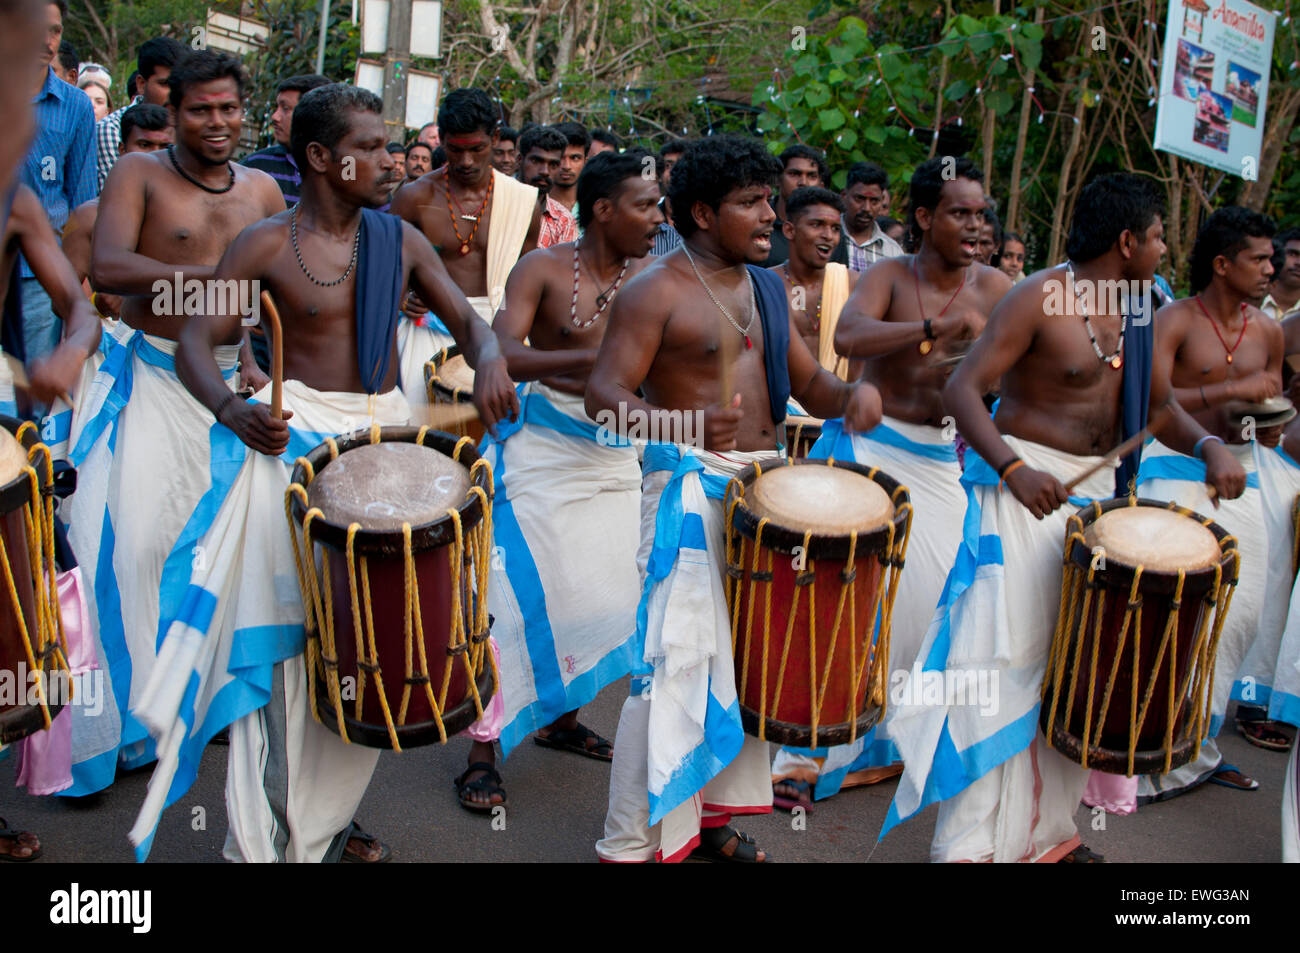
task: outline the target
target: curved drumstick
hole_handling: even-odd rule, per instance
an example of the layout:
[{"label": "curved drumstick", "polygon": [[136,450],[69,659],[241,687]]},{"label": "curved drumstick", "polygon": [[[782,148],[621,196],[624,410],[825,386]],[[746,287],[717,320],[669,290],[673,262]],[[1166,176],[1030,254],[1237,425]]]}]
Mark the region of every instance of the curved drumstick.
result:
[{"label": "curved drumstick", "polygon": [[282,336],[280,317],[269,292],[263,291],[260,297],[270,333],[272,394],[271,407],[271,416],[278,419],[282,418],[282,393],[283,371]]},{"label": "curved drumstick", "polygon": [[1113,464],[1140,446],[1146,438],[1158,432],[1168,421],[1172,414],[1170,409],[1164,408],[1148,421],[1148,425],[1105,455],[1099,462],[1085,470],[1065,485],[1065,489],[1068,493],[1085,480],[1105,467]]}]

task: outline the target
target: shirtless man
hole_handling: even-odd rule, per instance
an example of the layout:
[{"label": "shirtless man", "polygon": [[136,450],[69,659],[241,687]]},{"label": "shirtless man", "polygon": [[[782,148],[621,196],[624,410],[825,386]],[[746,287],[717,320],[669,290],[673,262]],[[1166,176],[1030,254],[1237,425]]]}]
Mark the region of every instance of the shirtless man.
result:
[{"label": "shirtless man", "polygon": [[[391,212],[419,229],[439,254],[450,275],[481,317],[490,323],[501,300],[509,272],[518,258],[537,247],[541,218],[535,190],[494,170],[491,153],[498,137],[499,110],[483,90],[464,88],[451,91],[439,106],[438,125],[448,164],[402,187],[394,197]],[[407,298],[403,311],[413,324],[402,329],[399,347],[403,355],[402,385],[409,401],[416,406],[427,403],[423,366],[449,340],[443,329],[423,317],[430,309],[417,296]]]},{"label": "shirtless man", "polygon": [[[607,325],[609,309],[625,285],[649,263],[648,252],[661,219],[656,178],[644,176],[643,153],[601,155],[589,162],[578,181],[579,206],[585,219],[583,239],[534,251],[519,262],[507,283],[506,302],[493,324],[514,379],[534,382],[524,387],[522,425],[485,445],[497,482],[494,523],[506,573],[495,576],[491,593],[494,633],[505,659],[502,672],[507,724],[499,738],[506,754],[536,729],[536,744],[611,761],[613,744],[578,722],[578,708],[636,665],[635,615],[640,586],[636,567],[641,471],[636,448],[596,425],[583,408],[583,394]],[[458,785],[462,805],[485,811],[505,798],[492,760],[471,766],[486,773]],[[492,746],[483,744],[478,753],[491,759]]]},{"label": "shirtless man", "polygon": [[[140,152],[152,152],[164,149],[174,141],[170,118],[165,107],[140,102],[126,110],[121,117],[121,141],[119,147],[119,155]],[[90,293],[89,277],[91,258],[91,240],[100,202],[98,197],[77,207],[70,216],[63,234],[63,251],[73,266],[79,279]],[[118,295],[91,294],[92,305],[105,317],[119,317],[123,300]]]},{"label": "shirtless man", "polygon": [[[1289,543],[1269,551],[1266,508],[1256,469],[1255,439],[1266,450],[1279,445],[1281,428],[1255,431],[1231,420],[1232,411],[1280,394],[1285,343],[1281,325],[1249,302],[1265,296],[1271,274],[1273,222],[1262,214],[1232,205],[1214,212],[1201,228],[1192,252],[1189,273],[1193,296],[1164,306],[1157,314],[1157,358],[1170,378],[1178,401],[1210,435],[1207,442],[1230,451],[1252,477],[1246,493],[1213,511],[1195,460],[1188,460],[1159,441],[1146,451],[1138,477],[1140,494],[1160,500],[1174,500],[1218,521],[1238,539],[1241,566],[1231,612],[1219,639],[1211,714],[1211,734],[1196,761],[1167,775],[1142,779],[1139,798],[1160,799],[1207,779],[1243,791],[1259,785],[1222,759],[1213,738],[1221,726],[1230,696],[1252,702],[1256,686],[1267,689],[1273,682],[1279,632],[1267,637],[1259,624],[1265,601],[1282,596],[1265,590],[1269,567],[1289,559]],[[1261,710],[1239,712],[1239,727],[1250,741],[1285,742],[1286,738]],[[1176,472],[1190,463],[1191,471]]]},{"label": "shirtless man", "polygon": [[[753,460],[775,457],[787,400],[793,395],[814,416],[845,418],[848,429],[871,429],[880,419],[879,395],[870,384],[847,384],[819,366],[792,323],[781,279],[757,266],[770,254],[774,215],[769,198],[780,167],[758,142],[733,136],[714,136],[694,143],[673,170],[670,200],[685,243],[631,281],[618,299],[587,388],[586,407],[590,415],[615,415],[629,431],[643,425],[671,440],[647,446],[642,507],[642,559],[655,547],[656,557],[645,580],[651,622],[637,635],[656,664],[639,666],[619,724],[604,839],[596,847],[601,859],[611,861],[679,860],[698,842],[702,853],[721,859],[762,863],[767,855],[726,823],[732,814],[770,812],[771,792],[767,745],[741,733],[739,717],[710,719],[700,743],[663,729],[668,719],[695,718],[704,725],[704,699],[677,707],[683,688],[676,679],[707,668],[709,705],[728,710],[736,697],[726,605],[720,603],[723,554],[720,474],[734,474]],[[693,588],[708,583],[664,565],[673,511],[658,512],[660,496],[676,485],[705,529],[706,541],[678,534],[678,549],[691,548],[693,563],[706,554],[719,579],[706,593]],[[682,633],[664,631],[664,618],[673,618],[665,593],[689,593],[712,603],[713,612],[689,621],[708,660],[679,673],[662,664],[663,644]],[[699,420],[699,433],[688,440],[684,420]],[[653,540],[662,519],[664,538]]]},{"label": "shirtless man", "polygon": [[[948,359],[960,354],[979,334],[990,311],[1012,286],[1006,276],[974,259],[985,200],[981,170],[968,159],[939,156],[917,167],[910,184],[911,227],[920,238],[917,254],[881,259],[864,271],[842,313],[835,334],[836,351],[866,361],[866,378],[878,386],[885,411],[876,431],[846,438],[835,421],[828,422],[810,456],[845,459],[880,467],[910,488],[914,510],[908,554],[908,571],[901,576],[892,624],[890,667],[893,674],[911,671],[958,545],[966,499],[950,419],[945,417],[940,393],[952,370]],[[812,796],[823,800],[844,787],[877,782],[901,772],[900,757],[886,722],[858,743],[833,748],[823,758],[783,747],[772,767],[778,807],[811,806]]]},{"label": "shirtless man", "polygon": [[[191,302],[212,298],[209,281],[225,248],[244,227],[285,208],[279,189],[268,175],[231,163],[241,125],[246,77],[237,58],[208,50],[188,54],[171,72],[169,109],[177,140],[171,149],[122,156],[113,166],[102,193],[92,241],[90,280],[95,289],[123,296],[123,350],[119,360],[100,367],[96,378],[100,404],[79,407],[82,419],[69,457],[80,473],[78,491],[67,501],[71,543],[88,578],[104,573],[97,586],[85,587],[100,641],[100,664],[125,675],[114,680],[120,732],[85,723],[82,710],[73,707],[73,796],[98,791],[112,782],[116,764],[106,745],[118,747],[123,764],[137,767],[155,759],[146,729],[128,713],[155,662],[159,629],[177,609],[178,594],[161,587],[166,563],[209,484],[211,413],[186,393],[173,368],[176,342],[187,317],[200,313]],[[256,387],[264,380],[244,345],[243,382]],[[239,352],[233,348],[222,355],[232,379]],[[128,396],[127,401],[101,399],[111,390]]]},{"label": "shirtless man", "polygon": [[[0,301],[5,296],[17,254],[22,254],[51,300],[55,314],[64,322],[64,339],[47,359],[33,361],[28,370],[30,398],[38,405],[49,405],[55,398],[73,391],[80,377],[82,365],[98,346],[100,331],[99,324],[81,290],[75,273],[63,253],[38,197],[26,185],[19,185],[0,241]],[[6,363],[0,370],[0,380],[9,381],[10,369]],[[14,416],[23,416],[12,406],[3,411]],[[0,398],[0,404],[13,396],[9,383],[10,394]]]},{"label": "shirtless man", "polygon": [[848,363],[834,354],[834,336],[845,302],[858,282],[859,274],[830,259],[842,239],[843,200],[833,192],[817,186],[805,186],[795,190],[785,201],[786,219],[781,226],[789,246],[789,260],[768,269],[780,275],[785,282],[791,315],[800,336],[811,353],[817,355],[821,364],[844,379],[855,379],[858,375],[849,373]]},{"label": "shirtless man", "polygon": [[[178,366],[188,389],[248,446],[272,459],[252,458],[256,466],[268,464],[279,473],[276,494],[264,494],[253,505],[283,512],[283,491],[288,485],[291,462],[283,458],[294,425],[308,432],[336,432],[339,424],[326,419],[349,399],[358,408],[375,407],[371,420],[382,425],[409,423],[411,413],[397,385],[396,290],[410,284],[441,313],[475,373],[474,402],[489,429],[516,414],[518,403],[493,331],[473,311],[424,237],[416,229],[377,212],[397,176],[386,142],[381,100],[368,91],[334,83],[305,93],[295,111],[291,146],[304,178],[297,206],[245,229],[229,248],[215,272],[219,280],[254,281],[273,295],[284,325],[285,421],[270,416],[266,391],[252,403],[233,398],[214,357],[215,348],[239,341],[241,315],[228,311],[185,326]],[[232,726],[227,791],[231,820],[227,857],[252,861],[340,859],[345,840],[365,846],[358,859],[380,860],[378,841],[329,825],[332,817],[348,819],[365,791],[379,751],[345,744],[316,722],[306,707],[302,641],[294,651],[271,659],[280,675],[267,708],[274,716],[253,712]],[[259,754],[272,765],[266,772],[241,769]],[[289,740],[267,724],[280,716],[287,720]],[[357,314],[358,288],[375,311]],[[240,558],[250,563],[260,557],[246,545]],[[272,779],[271,771],[286,764],[289,773]],[[240,584],[237,599],[253,598]]]},{"label": "shirtless man", "polygon": [[[1081,191],[1066,248],[1071,262],[1035,273],[1016,286],[995,306],[986,327],[943,391],[943,403],[969,444],[962,480],[973,494],[964,521],[968,531],[919,654],[926,673],[965,679],[983,670],[995,693],[986,705],[951,698],[938,705],[907,690],[889,725],[906,765],[885,830],[942,797],[931,853],[933,861],[1045,861],[1096,862],[1101,859],[1081,845],[1073,820],[1089,773],[1046,745],[1039,735],[1037,713],[1050,641],[1059,609],[1062,543],[1071,495],[1062,484],[1094,465],[1126,435],[1144,426],[1147,408],[1170,408],[1161,437],[1189,451],[1205,431],[1174,403],[1169,382],[1158,363],[1151,370],[1148,401],[1141,385],[1149,351],[1150,321],[1128,320],[1100,294],[1076,301],[1074,292],[1112,281],[1149,282],[1163,253],[1162,196],[1153,182],[1122,173],[1093,180]],[[1246,476],[1231,454],[1218,445],[1206,449],[1207,478],[1227,500],[1241,494]],[[1106,499],[1115,493],[1115,472],[1104,466],[1073,489],[1074,498]],[[1002,402],[995,422],[982,398],[1001,381]]]}]

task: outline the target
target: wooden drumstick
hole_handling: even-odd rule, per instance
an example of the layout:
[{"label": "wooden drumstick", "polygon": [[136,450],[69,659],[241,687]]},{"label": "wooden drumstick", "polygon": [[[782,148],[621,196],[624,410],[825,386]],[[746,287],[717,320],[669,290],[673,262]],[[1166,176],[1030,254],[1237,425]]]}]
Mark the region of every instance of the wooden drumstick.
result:
[{"label": "wooden drumstick", "polygon": [[268,291],[262,291],[261,300],[270,333],[272,397],[271,402],[271,416],[277,419],[282,418],[282,393],[283,371],[282,336],[280,316]]},{"label": "wooden drumstick", "polygon": [[1079,474],[1064,487],[1068,494],[1081,483],[1099,471],[1125,456],[1140,446],[1148,437],[1162,429],[1172,414],[1172,410],[1166,407],[1157,413],[1141,431],[1124,441],[1107,454],[1097,463]]}]

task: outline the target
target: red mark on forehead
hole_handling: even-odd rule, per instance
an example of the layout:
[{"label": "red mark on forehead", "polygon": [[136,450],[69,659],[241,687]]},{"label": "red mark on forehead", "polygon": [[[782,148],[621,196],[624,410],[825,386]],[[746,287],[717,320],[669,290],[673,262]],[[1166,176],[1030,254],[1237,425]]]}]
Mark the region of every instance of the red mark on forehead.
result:
[{"label": "red mark on forehead", "polygon": [[461,149],[473,148],[488,143],[488,137],[480,132],[473,135],[457,136],[449,137],[443,141],[448,145]]}]

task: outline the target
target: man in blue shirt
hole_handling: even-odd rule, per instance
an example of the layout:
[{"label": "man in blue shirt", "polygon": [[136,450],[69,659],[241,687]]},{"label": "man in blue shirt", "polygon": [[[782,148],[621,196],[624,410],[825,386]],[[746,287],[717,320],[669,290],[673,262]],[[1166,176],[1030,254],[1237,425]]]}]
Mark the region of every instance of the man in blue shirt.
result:
[{"label": "man in blue shirt", "polygon": [[278,84],[276,92],[276,107],[271,117],[273,133],[276,142],[269,147],[249,155],[240,161],[244,166],[266,172],[276,181],[280,188],[287,207],[297,204],[302,177],[289,148],[293,113],[301,96],[312,89],[329,84],[330,80],[326,76],[315,74],[305,74],[284,79]]},{"label": "man in blue shirt", "polygon": [[[93,108],[86,94],[57,77],[53,69],[62,36],[62,22],[67,0],[49,0],[45,7],[46,25],[44,44],[39,56],[40,68],[35,84],[33,104],[36,114],[37,134],[22,166],[22,181],[36,192],[56,232],[60,233],[72,209],[95,196]],[[25,361],[49,357],[62,337],[62,323],[53,312],[49,298],[24,260],[20,266],[23,312],[22,337]]]}]

